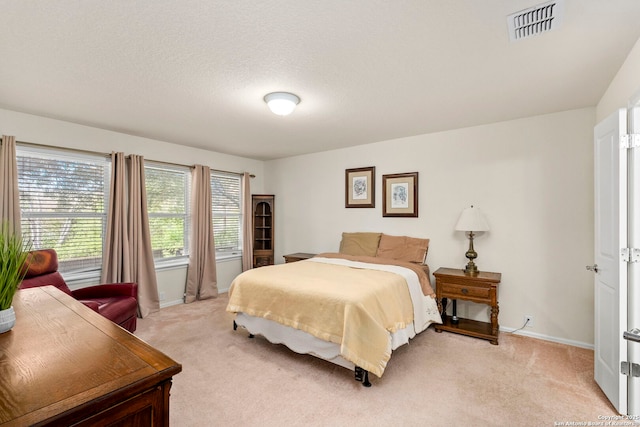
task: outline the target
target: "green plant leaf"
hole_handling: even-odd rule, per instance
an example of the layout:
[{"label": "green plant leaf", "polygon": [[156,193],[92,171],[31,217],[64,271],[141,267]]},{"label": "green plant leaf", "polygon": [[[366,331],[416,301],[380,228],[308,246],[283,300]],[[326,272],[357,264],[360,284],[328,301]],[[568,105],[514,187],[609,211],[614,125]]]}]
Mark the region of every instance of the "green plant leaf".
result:
[{"label": "green plant leaf", "polygon": [[28,254],[31,249],[31,243],[23,241],[22,237],[14,233],[6,220],[0,228],[0,310],[4,310],[10,308],[15,294],[27,271],[25,264]]}]

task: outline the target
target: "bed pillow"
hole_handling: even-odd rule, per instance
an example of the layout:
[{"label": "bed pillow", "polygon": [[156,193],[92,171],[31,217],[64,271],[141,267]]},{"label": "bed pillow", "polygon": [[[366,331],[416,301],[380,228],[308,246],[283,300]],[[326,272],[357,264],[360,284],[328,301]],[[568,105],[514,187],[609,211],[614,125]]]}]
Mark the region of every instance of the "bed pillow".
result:
[{"label": "bed pillow", "polygon": [[342,254],[359,256],[362,255],[375,257],[377,252],[381,236],[381,233],[363,232],[357,232],[353,233],[342,233],[342,238],[339,251]]},{"label": "bed pillow", "polygon": [[423,239],[404,236],[394,236],[382,234],[380,240],[378,249],[376,255],[377,257],[386,258],[415,263],[423,263],[427,255],[429,243],[429,239]]}]

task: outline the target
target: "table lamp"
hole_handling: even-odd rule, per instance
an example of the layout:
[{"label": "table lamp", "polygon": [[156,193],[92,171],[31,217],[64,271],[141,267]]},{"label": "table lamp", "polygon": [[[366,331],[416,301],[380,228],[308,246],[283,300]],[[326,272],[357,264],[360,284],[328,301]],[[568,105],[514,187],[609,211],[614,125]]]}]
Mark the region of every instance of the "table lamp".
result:
[{"label": "table lamp", "polygon": [[455,227],[455,230],[460,231],[468,232],[469,240],[469,248],[465,254],[465,255],[469,260],[464,270],[465,274],[472,275],[478,275],[478,269],[473,259],[477,258],[477,253],[474,249],[473,243],[474,237],[474,232],[489,231],[489,227],[484,216],[480,210],[472,205],[469,207],[464,209],[461,214]]}]

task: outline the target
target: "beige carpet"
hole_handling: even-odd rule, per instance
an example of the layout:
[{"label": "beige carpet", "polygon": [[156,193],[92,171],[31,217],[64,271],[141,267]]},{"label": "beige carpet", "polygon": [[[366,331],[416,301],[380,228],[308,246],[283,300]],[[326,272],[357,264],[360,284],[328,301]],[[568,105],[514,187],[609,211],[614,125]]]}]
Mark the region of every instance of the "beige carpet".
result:
[{"label": "beige carpet", "polygon": [[299,355],[280,345],[274,345],[261,338],[249,339],[245,330],[232,331],[233,316],[225,312],[227,294],[216,299],[170,307],[139,321],[136,335],[182,364],[184,371],[175,377],[171,393],[171,425],[176,426],[211,426],[226,425],[249,426],[551,426],[556,422],[598,422],[598,415],[616,415],[615,411],[593,380],[593,351],[504,333],[500,337],[500,346],[494,346],[485,341],[444,332],[439,334],[431,328],[394,352],[382,379],[371,375],[372,388],[364,388],[354,380],[352,371],[306,355]]}]

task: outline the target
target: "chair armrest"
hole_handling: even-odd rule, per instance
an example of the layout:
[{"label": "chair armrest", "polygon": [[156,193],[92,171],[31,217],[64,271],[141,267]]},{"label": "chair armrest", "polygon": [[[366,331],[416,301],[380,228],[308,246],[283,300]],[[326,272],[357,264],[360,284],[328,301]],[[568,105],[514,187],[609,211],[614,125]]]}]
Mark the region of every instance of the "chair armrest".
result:
[{"label": "chair armrest", "polygon": [[94,311],[98,313],[99,313],[99,305],[97,302],[93,301],[80,301],[80,302]]},{"label": "chair armrest", "polygon": [[89,300],[95,298],[101,298],[117,296],[127,296],[137,298],[137,283],[120,283],[116,284],[106,284],[91,286],[71,291],[74,297],[79,300]]}]

